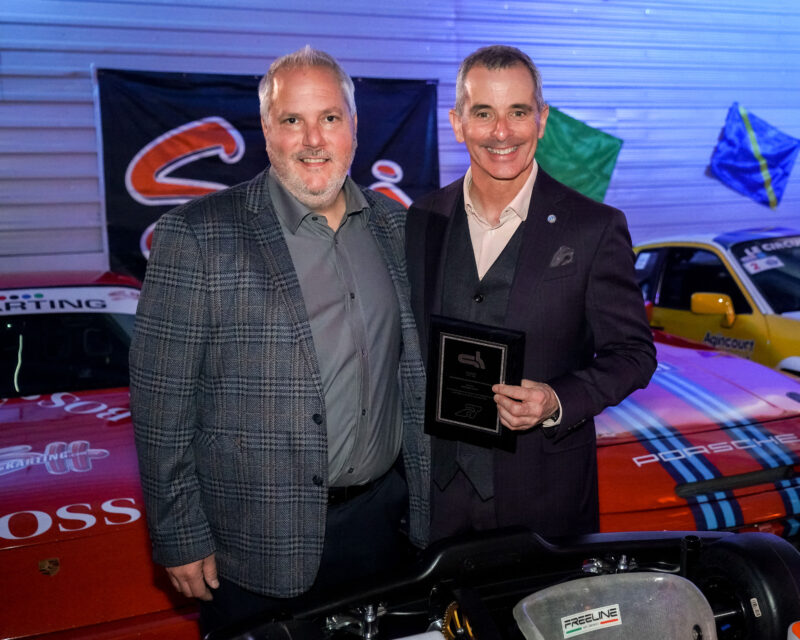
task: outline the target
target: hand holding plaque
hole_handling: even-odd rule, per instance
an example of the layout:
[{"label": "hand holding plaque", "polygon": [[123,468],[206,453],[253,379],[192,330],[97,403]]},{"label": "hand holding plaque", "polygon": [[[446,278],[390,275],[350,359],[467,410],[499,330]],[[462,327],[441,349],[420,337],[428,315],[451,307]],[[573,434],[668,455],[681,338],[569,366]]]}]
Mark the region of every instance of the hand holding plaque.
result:
[{"label": "hand holding plaque", "polygon": [[501,425],[492,390],[493,385],[499,383],[520,385],[524,352],[524,333],[503,328],[457,320],[440,316],[432,316],[430,323],[425,432],[430,434],[480,445],[514,450],[514,433]]}]

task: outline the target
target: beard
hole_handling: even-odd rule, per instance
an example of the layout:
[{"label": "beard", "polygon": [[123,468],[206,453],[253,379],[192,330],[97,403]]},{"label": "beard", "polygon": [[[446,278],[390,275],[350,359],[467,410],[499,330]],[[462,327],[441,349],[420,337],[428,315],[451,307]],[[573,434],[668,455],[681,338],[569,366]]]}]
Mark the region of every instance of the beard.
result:
[{"label": "beard", "polygon": [[[322,210],[333,204],[342,188],[355,154],[356,142],[354,137],[351,153],[346,162],[342,162],[329,152],[325,150],[308,150],[291,154],[288,158],[279,154],[271,152],[271,146],[267,143],[267,152],[272,162],[272,167],[283,187],[302,204],[313,211]],[[305,158],[323,158],[334,164],[334,168],[328,180],[322,187],[312,188],[303,180],[301,176],[293,167],[294,162],[301,162]]]}]

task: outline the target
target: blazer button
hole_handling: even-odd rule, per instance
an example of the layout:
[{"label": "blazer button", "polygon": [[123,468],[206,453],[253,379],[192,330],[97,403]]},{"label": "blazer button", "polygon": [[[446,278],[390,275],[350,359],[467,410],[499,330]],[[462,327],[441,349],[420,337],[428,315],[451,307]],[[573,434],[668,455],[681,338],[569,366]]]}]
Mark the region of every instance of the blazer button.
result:
[{"label": "blazer button", "polygon": [[312,478],[312,483],[317,486],[322,486],[324,483],[323,479],[319,476],[315,474]]},{"label": "blazer button", "polygon": [[477,303],[481,303],[484,299],[483,295],[479,293],[476,293],[473,297],[473,301]]},{"label": "blazer button", "polygon": [[317,425],[321,425],[323,421],[323,419],[321,415],[317,413],[313,414],[312,419]]}]

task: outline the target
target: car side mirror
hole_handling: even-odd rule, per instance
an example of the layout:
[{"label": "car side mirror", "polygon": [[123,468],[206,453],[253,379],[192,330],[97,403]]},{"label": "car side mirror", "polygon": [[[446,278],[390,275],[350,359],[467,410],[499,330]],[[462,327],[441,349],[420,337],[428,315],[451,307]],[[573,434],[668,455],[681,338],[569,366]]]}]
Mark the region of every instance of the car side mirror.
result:
[{"label": "car side mirror", "polygon": [[722,315],[721,326],[727,328],[733,327],[736,317],[731,297],[728,294],[699,292],[691,295],[691,311],[696,314],[705,315]]}]

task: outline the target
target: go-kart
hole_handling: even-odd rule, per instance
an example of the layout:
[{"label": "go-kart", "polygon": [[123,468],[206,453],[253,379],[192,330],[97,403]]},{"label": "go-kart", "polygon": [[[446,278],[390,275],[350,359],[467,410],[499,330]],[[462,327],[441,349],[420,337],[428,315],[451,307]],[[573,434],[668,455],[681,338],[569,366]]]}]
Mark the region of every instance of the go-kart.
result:
[{"label": "go-kart", "polygon": [[697,640],[784,640],[792,637],[794,623],[800,620],[800,554],[788,541],[766,533],[666,532],[595,534],[550,542],[523,529],[506,529],[433,545],[403,575],[305,603],[290,610],[273,612],[234,627],[212,632],[207,640],[305,640],[392,639],[418,637],[422,640],[552,640],[585,636],[582,640],[644,639],[649,638]]}]

